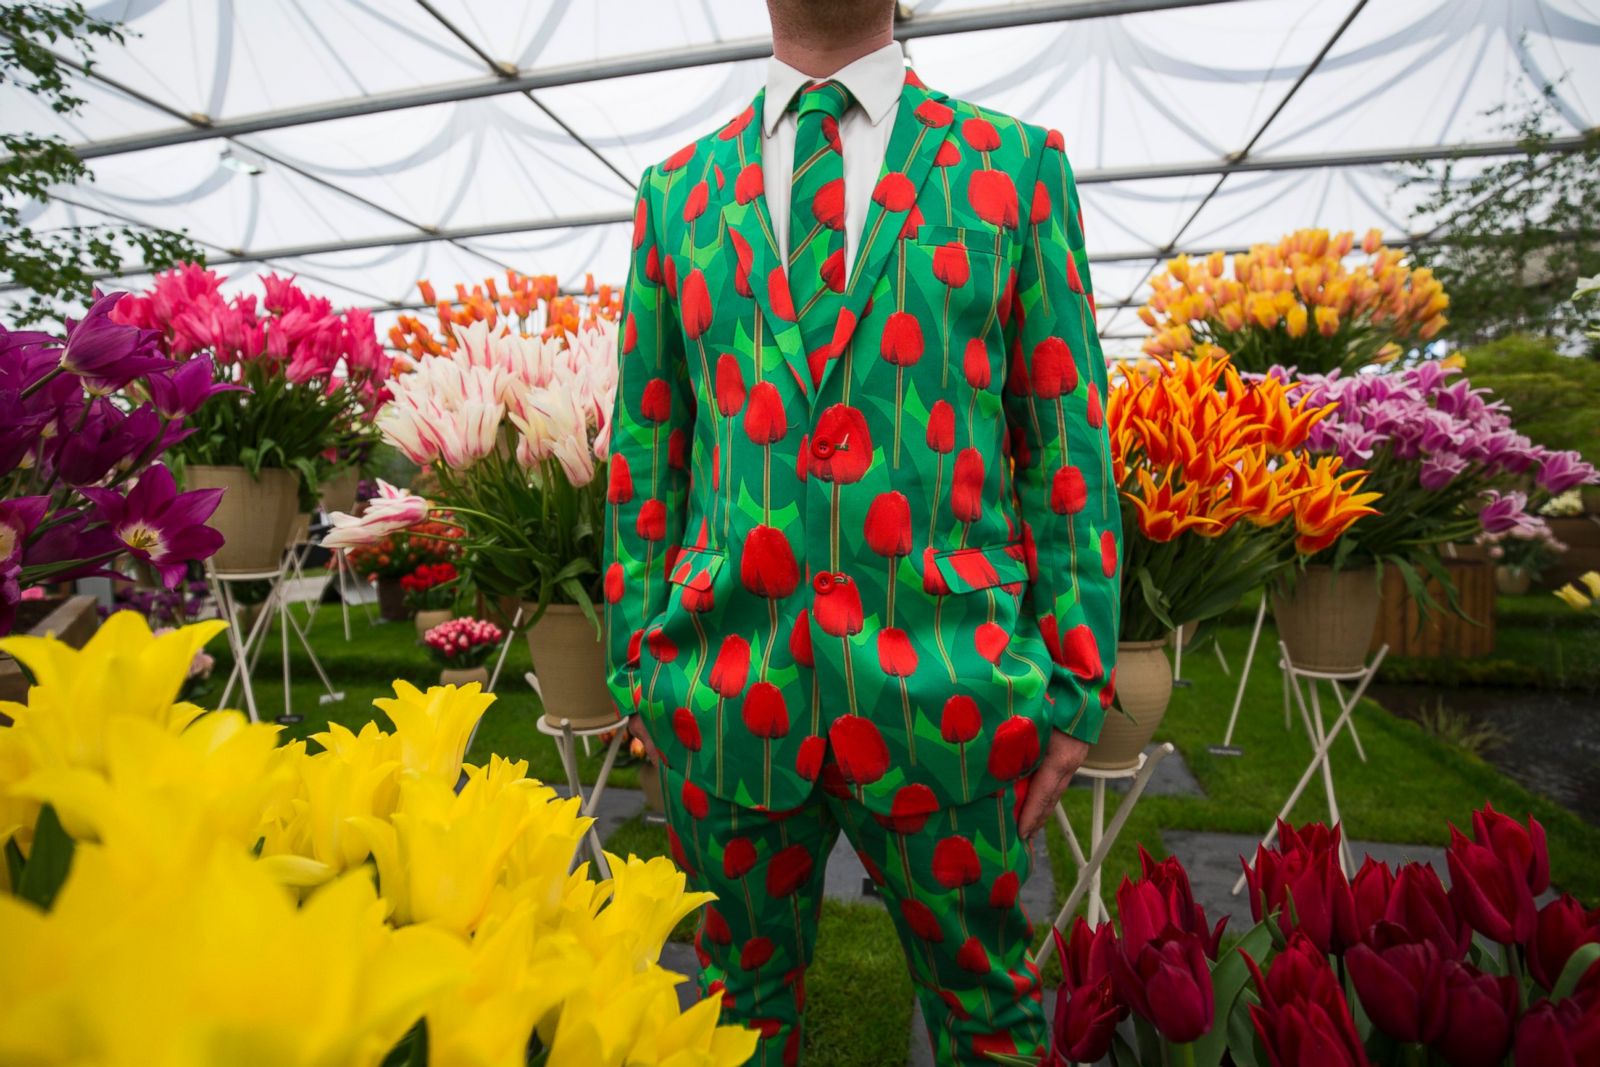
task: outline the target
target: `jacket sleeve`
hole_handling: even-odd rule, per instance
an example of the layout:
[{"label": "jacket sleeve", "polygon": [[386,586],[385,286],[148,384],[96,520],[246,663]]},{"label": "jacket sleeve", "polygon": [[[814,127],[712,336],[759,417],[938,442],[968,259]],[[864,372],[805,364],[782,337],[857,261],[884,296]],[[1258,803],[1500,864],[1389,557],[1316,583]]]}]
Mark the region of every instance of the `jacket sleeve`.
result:
[{"label": "jacket sleeve", "polygon": [[1078,193],[1058,132],[1044,135],[1013,299],[1011,357],[1005,393],[1018,503],[1037,563],[1029,591],[1033,612],[1054,663],[1047,693],[1050,720],[1054,727],[1089,743],[1097,739],[1112,696],[1119,623],[1120,509],[1104,415],[1108,373],[1097,333]]},{"label": "jacket sleeve", "polygon": [[604,590],[608,686],[621,716],[638,711],[640,650],[648,627],[667,607],[666,559],[682,542],[689,479],[687,463],[694,413],[675,301],[668,287],[674,275],[662,244],[658,197],[653,196],[655,168],[642,177],[633,219],[630,268],[624,297],[619,346],[619,373],[613,414],[607,490]]}]

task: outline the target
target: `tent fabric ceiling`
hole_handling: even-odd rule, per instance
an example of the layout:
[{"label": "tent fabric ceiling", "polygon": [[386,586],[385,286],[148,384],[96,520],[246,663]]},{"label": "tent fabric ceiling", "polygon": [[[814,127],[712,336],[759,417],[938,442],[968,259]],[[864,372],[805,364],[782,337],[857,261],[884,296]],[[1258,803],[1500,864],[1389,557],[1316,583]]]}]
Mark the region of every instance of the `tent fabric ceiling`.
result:
[{"label": "tent fabric ceiling", "polygon": [[[379,309],[414,304],[416,279],[469,282],[504,269],[621,281],[627,258],[625,218],[638,172],[741,108],[764,77],[756,57],[662,69],[685,56],[759,55],[764,6],[747,0],[104,0],[88,5],[94,15],[127,23],[126,46],[103,45],[74,90],[87,101],[80,114],[59,117],[11,84],[0,88],[8,126],[57,135],[83,150],[95,178],[24,212],[36,229],[118,219],[187,230],[237,285],[265,269],[293,273],[337,302]],[[1418,191],[1403,187],[1403,152],[1505,141],[1507,119],[1546,95],[1556,135],[1588,132],[1600,107],[1600,0],[1082,0],[1078,3],[923,0],[901,6],[936,35],[908,34],[907,51],[923,80],[948,92],[1062,130],[1080,181],[1103,332],[1115,340],[1138,330],[1131,309],[1166,250],[1244,247],[1302,225],[1381,230],[1396,241],[1430,222],[1412,217]],[[178,129],[189,140],[130,149],[129,139],[165,134]],[[994,15],[1005,28],[943,32]],[[1247,146],[1254,170],[1221,173]],[[212,128],[242,120],[259,128],[223,137]],[[1356,155],[1365,162],[1316,166],[1318,159]],[[539,83],[531,91],[508,90],[513,75]],[[345,117],[305,121],[336,107]]]}]

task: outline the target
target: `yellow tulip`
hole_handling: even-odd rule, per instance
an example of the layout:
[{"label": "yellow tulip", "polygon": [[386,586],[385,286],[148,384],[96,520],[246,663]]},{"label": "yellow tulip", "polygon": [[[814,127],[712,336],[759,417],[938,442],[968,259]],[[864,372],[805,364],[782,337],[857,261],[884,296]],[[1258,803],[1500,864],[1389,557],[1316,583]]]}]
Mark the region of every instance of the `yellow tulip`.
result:
[{"label": "yellow tulip", "polygon": [[1579,580],[1583,583],[1592,597],[1600,598],[1600,572],[1592,571],[1588,571],[1581,575]]},{"label": "yellow tulip", "polygon": [[423,692],[405,681],[393,682],[395,697],[378,699],[373,702],[394,723],[399,745],[399,759],[408,770],[431,775],[452,786],[458,781],[470,733],[494,699],[477,682],[462,686],[435,686]]},{"label": "yellow tulip", "polygon": [[1594,602],[1574,585],[1569,583],[1554,591],[1554,595],[1576,611],[1587,611]]},{"label": "yellow tulip", "polygon": [[1307,315],[1306,308],[1298,303],[1289,309],[1285,317],[1286,330],[1290,337],[1297,338],[1304,336],[1307,328]]},{"label": "yellow tulip", "polygon": [[1319,333],[1325,337],[1332,336],[1339,328],[1340,319],[1338,311],[1331,307],[1319,307],[1314,310],[1315,322]]}]

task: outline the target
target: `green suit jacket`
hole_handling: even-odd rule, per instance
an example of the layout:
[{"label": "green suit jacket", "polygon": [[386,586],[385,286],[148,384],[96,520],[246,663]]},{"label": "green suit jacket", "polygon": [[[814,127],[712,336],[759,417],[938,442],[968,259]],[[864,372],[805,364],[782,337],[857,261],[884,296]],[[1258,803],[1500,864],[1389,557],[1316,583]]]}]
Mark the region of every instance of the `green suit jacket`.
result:
[{"label": "green suit jacket", "polygon": [[605,608],[610,686],[622,714],[642,713],[664,759],[702,789],[745,805],[782,809],[800,804],[827,763],[825,787],[848,789],[881,814],[963,803],[1005,788],[1034,769],[1052,727],[1092,742],[1111,699],[1118,618],[1119,512],[1103,415],[1107,372],[1095,330],[1078,195],[1060,135],[945,97],[908,74],[879,182],[836,321],[804,332],[833,339],[807,352],[761,187],[760,98],[727,125],[645,172],[636,203],[609,466]]}]

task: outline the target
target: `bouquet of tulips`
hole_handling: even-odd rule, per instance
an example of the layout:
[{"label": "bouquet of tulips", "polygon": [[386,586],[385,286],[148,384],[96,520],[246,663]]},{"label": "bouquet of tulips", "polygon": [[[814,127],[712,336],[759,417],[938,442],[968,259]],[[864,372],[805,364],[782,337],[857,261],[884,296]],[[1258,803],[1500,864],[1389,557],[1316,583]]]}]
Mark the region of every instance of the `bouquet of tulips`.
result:
[{"label": "bouquet of tulips", "polygon": [[447,609],[452,606],[458,594],[458,571],[453,563],[446,561],[435,563],[425,563],[417,567],[412,573],[402,576],[399,580],[409,606],[415,611]]},{"label": "bouquet of tulips", "polygon": [[755,1033],[717,1024],[722,1001],[712,996],[681,1012],[674,987],[684,979],[658,965],[660,948],[677,921],[704,903],[668,859],[611,858],[613,877],[601,882],[572,860],[589,823],[579,804],[526,777],[527,764],[492,756],[483,766],[461,762],[475,723],[494,700],[475,684],[419,690],[401,681],[377,704],[392,726],[329,727],[312,749],[234,711],[208,712],[176,699],[196,655],[223,624],[209,621],[157,636],[133,612],[112,616],[81,652],[49,639],[13,638],[0,643],[39,678],[25,705],[0,703],[16,724],[0,733],[0,984],[0,1063],[73,1063],[341,1065],[624,1064],[735,1067],[754,1052]]},{"label": "bouquet of tulips", "polygon": [[1551,882],[1543,829],[1535,820],[1517,822],[1489,808],[1473,813],[1471,837],[1452,827],[1447,857],[1451,883],[1448,891],[1432,867],[1415,862],[1393,869],[1368,857],[1352,880],[1339,867],[1340,829],[1314,824],[1297,829],[1280,823],[1275,847],[1261,847],[1245,869],[1256,923],[1229,952],[1220,950],[1223,922],[1211,927],[1181,865],[1172,857],[1158,863],[1141,849],[1141,878],[1123,881],[1116,894],[1121,929],[1077,920],[1066,939],[1055,933],[1063,977],[1053,1026],[1057,1063],[1094,1063],[1108,1056],[1114,1065],[1333,1067],[1440,1064],[1452,1067],[1539,1067],[1600,1063],[1600,909],[1589,909],[1567,894],[1536,905]]},{"label": "bouquet of tulips", "polygon": [[1306,456],[1307,436],[1332,412],[1333,404],[1294,396],[1282,381],[1267,376],[1247,381],[1231,366],[1227,355],[1204,345],[1192,355],[1176,355],[1125,369],[1110,389],[1107,418],[1113,457],[1113,481],[1122,493],[1124,538],[1122,640],[1158,639],[1181,624],[1213,618],[1234,605],[1247,591],[1262,584],[1294,554],[1314,554],[1337,539],[1361,516],[1372,514],[1377,493],[1360,493],[1364,472],[1344,469],[1341,458]]},{"label": "bouquet of tulips", "polygon": [[482,665],[504,636],[503,631],[492,622],[471,618],[460,618],[447,621],[428,630],[422,639],[441,666],[454,670],[468,669]]},{"label": "bouquet of tulips", "polygon": [[1510,412],[1488,392],[1437,361],[1383,374],[1291,376],[1283,367],[1270,372],[1288,385],[1291,397],[1334,407],[1310,432],[1305,442],[1310,453],[1367,469],[1367,486],[1383,494],[1384,512],[1362,518],[1328,556],[1338,565],[1349,559],[1394,562],[1415,594],[1424,588],[1416,569],[1422,566],[1443,582],[1448,578],[1436,559],[1440,545],[1507,536],[1534,538],[1548,531],[1539,509],[1555,495],[1600,481],[1600,476],[1577,452],[1546,450],[1515,430]]},{"label": "bouquet of tulips", "polygon": [[116,575],[112,568],[120,559],[133,558],[152,565],[171,589],[182,580],[189,562],[210,557],[222,543],[220,535],[204,525],[219,501],[220,491],[177,492],[172,474],[158,461],[164,452],[182,445],[189,433],[184,424],[211,406],[218,390],[205,359],[181,367],[161,353],[155,333],[115,322],[124,293],[99,294],[83,319],[68,323],[64,337],[0,328],[0,635],[9,633],[24,589],[92,575]]},{"label": "bouquet of tulips", "polygon": [[297,470],[309,499],[315,499],[316,486],[342,455],[355,455],[371,438],[370,419],[385,399],[395,360],[380,346],[370,313],[356,308],[337,313],[326,299],[309,296],[288,279],[269,274],[262,279],[263,299],[251,294],[223,297],[220,276],[196,264],[185,264],[158,275],[148,294],[121,302],[116,309],[116,320],[156,331],[164,354],[185,365],[201,357],[207,370],[189,372],[210,384],[245,387],[189,419],[190,432],[178,452],[187,462],[244,467],[254,475],[265,467]]},{"label": "bouquet of tulips", "polygon": [[[436,477],[432,505],[450,513],[463,530],[464,569],[473,586],[491,595],[535,601],[541,607],[553,602],[577,603],[591,617],[599,590],[605,480],[601,475],[609,453],[610,417],[617,379],[617,298],[602,287],[584,304],[559,295],[553,279],[529,279],[510,273],[507,292],[500,292],[492,279],[470,292],[460,287],[458,304],[440,302],[437,335],[412,318],[397,325],[390,338],[417,356],[416,370],[393,384],[393,398],[379,412],[376,423],[384,438]],[[336,517],[334,544],[367,543],[390,520],[369,513],[362,518]]]},{"label": "bouquet of tulips", "polygon": [[1307,373],[1351,369],[1396,358],[1404,347],[1433,338],[1444,327],[1448,297],[1429,269],[1408,267],[1400,251],[1383,247],[1379,231],[1368,231],[1360,247],[1368,260],[1350,267],[1345,262],[1354,250],[1354,233],[1307,229],[1289,234],[1275,245],[1260,244],[1230,260],[1218,250],[1201,260],[1179,255],[1151,280],[1152,294],[1139,316],[1154,332],[1143,347],[1152,357],[1188,352],[1205,343],[1228,351],[1241,371],[1262,372],[1275,365],[1294,366]]}]

